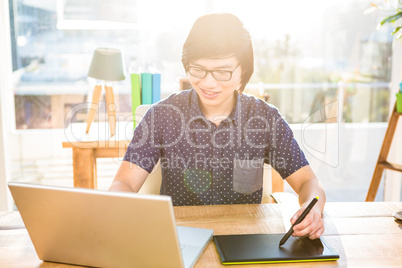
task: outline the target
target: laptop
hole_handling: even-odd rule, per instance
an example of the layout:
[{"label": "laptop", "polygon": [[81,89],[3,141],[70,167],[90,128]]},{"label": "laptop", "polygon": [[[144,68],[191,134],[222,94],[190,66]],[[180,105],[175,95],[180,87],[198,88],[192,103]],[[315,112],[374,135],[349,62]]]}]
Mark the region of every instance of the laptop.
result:
[{"label": "laptop", "polygon": [[213,235],[213,230],[197,228],[176,226],[172,202],[170,196],[154,195],[144,195],[131,193],[103,191],[99,190],[78,188],[71,188],[10,182],[8,184],[17,207],[21,215],[39,258],[44,261],[99,267],[193,267]]}]

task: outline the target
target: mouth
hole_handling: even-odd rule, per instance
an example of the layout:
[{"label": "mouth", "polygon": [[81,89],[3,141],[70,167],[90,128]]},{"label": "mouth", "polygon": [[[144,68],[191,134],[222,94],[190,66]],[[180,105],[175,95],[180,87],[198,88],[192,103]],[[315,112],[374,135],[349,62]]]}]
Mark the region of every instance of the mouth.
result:
[{"label": "mouth", "polygon": [[219,92],[210,91],[202,89],[201,90],[203,94],[206,98],[213,98],[219,95]]}]

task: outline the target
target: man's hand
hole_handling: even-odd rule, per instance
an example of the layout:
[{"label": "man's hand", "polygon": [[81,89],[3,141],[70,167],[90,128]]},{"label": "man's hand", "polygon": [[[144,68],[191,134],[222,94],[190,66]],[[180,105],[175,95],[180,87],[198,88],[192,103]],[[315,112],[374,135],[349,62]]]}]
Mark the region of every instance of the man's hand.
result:
[{"label": "man's hand", "polygon": [[[306,216],[302,222],[298,224],[293,227],[294,232],[293,232],[292,236],[302,237],[303,236],[307,236],[311,239],[315,239],[320,237],[324,231],[324,225],[323,220],[319,211],[313,207],[309,213]],[[291,219],[292,226],[308,205],[308,203],[306,203],[297,211]]]},{"label": "man's hand", "polygon": [[302,222],[293,227],[294,231],[293,236],[307,236],[311,239],[315,239],[321,236],[324,232],[324,223],[321,214],[324,209],[326,198],[325,193],[321,185],[310,166],[304,166],[304,167],[295,172],[286,179],[289,184],[299,196],[299,203],[301,207],[291,219],[291,223],[294,224],[298,218],[307,207],[314,197],[319,196],[319,200],[307,215]]}]

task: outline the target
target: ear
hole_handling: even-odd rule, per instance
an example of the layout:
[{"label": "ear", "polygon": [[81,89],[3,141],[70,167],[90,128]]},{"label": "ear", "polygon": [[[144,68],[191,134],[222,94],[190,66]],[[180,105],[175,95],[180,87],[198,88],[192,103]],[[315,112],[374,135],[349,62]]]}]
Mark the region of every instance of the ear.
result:
[{"label": "ear", "polygon": [[187,74],[186,78],[180,78],[179,81],[180,87],[180,91],[193,88],[193,86],[190,78]]}]

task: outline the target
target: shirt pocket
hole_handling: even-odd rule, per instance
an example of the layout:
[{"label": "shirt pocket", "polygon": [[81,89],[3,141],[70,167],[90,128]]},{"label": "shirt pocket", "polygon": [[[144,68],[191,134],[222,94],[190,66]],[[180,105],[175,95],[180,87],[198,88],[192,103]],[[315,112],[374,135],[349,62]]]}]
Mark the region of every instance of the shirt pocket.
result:
[{"label": "shirt pocket", "polygon": [[238,159],[234,159],[233,176],[233,191],[244,194],[250,194],[262,188],[263,184],[263,159],[245,160]]}]

